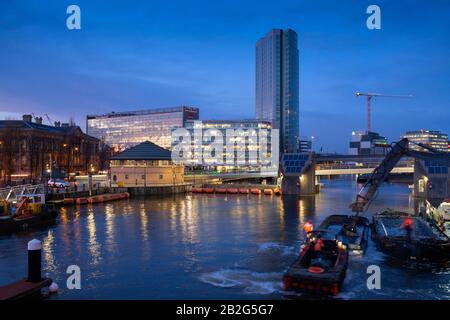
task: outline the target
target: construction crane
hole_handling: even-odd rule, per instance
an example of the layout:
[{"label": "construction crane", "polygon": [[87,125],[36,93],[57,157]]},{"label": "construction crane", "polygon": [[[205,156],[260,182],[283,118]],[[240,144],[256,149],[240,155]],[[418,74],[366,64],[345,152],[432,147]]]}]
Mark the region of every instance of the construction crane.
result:
[{"label": "construction crane", "polygon": [[53,121],[52,123],[51,119],[47,113],[43,114],[45,115],[51,127],[53,125]]},{"label": "construction crane", "polygon": [[371,102],[372,98],[382,97],[391,98],[411,98],[414,96],[410,95],[388,95],[377,93],[365,93],[357,92],[354,94],[358,97],[363,96],[367,97],[367,130],[371,132]]}]

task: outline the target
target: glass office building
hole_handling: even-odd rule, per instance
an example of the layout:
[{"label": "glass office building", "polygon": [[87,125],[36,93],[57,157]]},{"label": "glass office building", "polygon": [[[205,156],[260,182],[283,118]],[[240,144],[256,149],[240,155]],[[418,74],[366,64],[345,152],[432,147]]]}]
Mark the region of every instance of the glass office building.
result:
[{"label": "glass office building", "polygon": [[[273,135],[279,133],[272,131],[271,122],[252,119],[249,120],[215,120],[187,121],[185,127],[189,131],[192,141],[192,152],[193,162],[184,166],[201,168],[201,170],[212,171],[216,170],[220,172],[258,171],[271,168],[276,171],[278,167],[272,168],[274,163],[270,163],[272,154],[272,138],[278,139],[278,134],[275,138]],[[217,138],[210,137],[210,135],[214,136],[220,131],[223,141],[223,158],[217,163],[210,165],[205,161],[205,154],[209,154],[211,151],[210,143]],[[239,151],[244,157],[239,159],[236,157]],[[201,133],[200,137],[195,134],[199,129]],[[193,147],[200,144],[200,148]],[[234,146],[230,149],[230,143]]]},{"label": "glass office building", "polygon": [[285,152],[297,152],[298,148],[299,134],[299,53],[297,39],[297,33],[290,29],[285,30],[275,29],[267,34],[256,43],[256,119],[270,121],[275,129],[280,129],[280,151]]},{"label": "glass office building", "polygon": [[199,109],[194,107],[182,106],[183,107],[165,108],[137,111],[119,112],[115,112],[99,115],[87,115],[87,131],[88,135],[96,137],[113,148],[115,152],[122,151],[145,141],[150,141],[163,148],[171,149],[171,133],[173,129],[183,127],[187,121],[199,119]]},{"label": "glass office building", "polygon": [[438,151],[445,152],[449,151],[448,135],[439,131],[425,130],[419,130],[415,131],[409,131],[402,135],[402,138],[405,138],[417,144],[410,144],[410,148],[419,151],[426,151],[428,150],[417,145],[419,143],[433,148]]}]

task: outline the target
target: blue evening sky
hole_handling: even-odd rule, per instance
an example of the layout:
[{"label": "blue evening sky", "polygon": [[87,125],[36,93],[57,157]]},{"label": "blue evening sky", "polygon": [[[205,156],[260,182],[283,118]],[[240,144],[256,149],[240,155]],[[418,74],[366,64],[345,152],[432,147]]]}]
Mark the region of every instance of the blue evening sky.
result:
[{"label": "blue evening sky", "polygon": [[[373,1],[357,0],[280,0],[274,1],[214,0],[157,1],[151,0],[106,1],[92,0],[17,0],[0,2],[0,118],[19,117],[22,113],[49,114],[52,120],[66,121],[72,116],[84,130],[86,114],[182,105],[199,106],[202,119],[234,119],[254,117],[255,42],[272,28],[293,28],[299,35],[300,61],[300,135],[315,137],[315,147],[329,151],[346,152],[352,129],[366,129],[366,100],[353,96],[357,90],[390,94],[414,94],[414,99],[377,99],[373,109],[373,129],[395,141],[403,131],[421,128],[450,131],[450,55],[449,16],[450,2],[446,0]],[[71,4],[80,5],[82,13],[82,31],[69,31],[66,27],[66,7]],[[371,4],[380,5],[382,12],[382,29],[371,31],[366,28],[366,7]]]}]

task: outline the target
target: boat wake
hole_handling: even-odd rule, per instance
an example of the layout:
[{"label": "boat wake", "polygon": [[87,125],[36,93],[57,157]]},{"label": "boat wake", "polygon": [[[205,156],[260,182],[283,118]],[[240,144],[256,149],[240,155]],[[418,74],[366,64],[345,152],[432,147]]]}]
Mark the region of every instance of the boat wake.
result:
[{"label": "boat wake", "polygon": [[253,272],[249,270],[231,269],[224,269],[214,272],[202,274],[199,279],[203,282],[214,286],[226,288],[233,287],[240,287],[245,294],[259,294],[264,295],[282,291],[281,274],[273,272],[267,273]]},{"label": "boat wake", "polygon": [[289,246],[283,245],[273,242],[269,242],[265,243],[259,244],[258,253],[278,253],[282,255],[295,255],[298,250],[293,246]]}]

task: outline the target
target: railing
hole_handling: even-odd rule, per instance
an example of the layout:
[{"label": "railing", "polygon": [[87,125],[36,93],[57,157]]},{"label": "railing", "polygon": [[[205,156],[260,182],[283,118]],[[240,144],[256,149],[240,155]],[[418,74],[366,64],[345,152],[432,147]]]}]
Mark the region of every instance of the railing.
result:
[{"label": "railing", "polygon": [[12,201],[20,201],[23,197],[27,197],[39,195],[45,195],[45,189],[43,184],[34,185],[28,184],[26,185],[22,185],[4,188],[0,189],[0,200],[11,202]]}]

